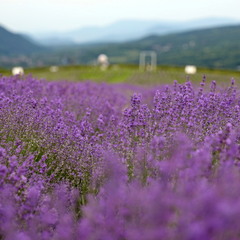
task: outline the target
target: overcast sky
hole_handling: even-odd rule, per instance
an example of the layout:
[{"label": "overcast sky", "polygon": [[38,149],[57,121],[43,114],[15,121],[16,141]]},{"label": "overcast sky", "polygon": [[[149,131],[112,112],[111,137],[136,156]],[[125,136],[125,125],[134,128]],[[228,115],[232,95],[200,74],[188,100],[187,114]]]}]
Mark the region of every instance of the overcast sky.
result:
[{"label": "overcast sky", "polygon": [[118,20],[127,19],[174,20],[188,20],[209,17],[226,17],[240,20],[240,0],[101,0],[15,0],[0,0],[0,24],[13,31],[31,33],[54,31],[59,31],[72,30],[91,25],[104,25],[109,24]]}]

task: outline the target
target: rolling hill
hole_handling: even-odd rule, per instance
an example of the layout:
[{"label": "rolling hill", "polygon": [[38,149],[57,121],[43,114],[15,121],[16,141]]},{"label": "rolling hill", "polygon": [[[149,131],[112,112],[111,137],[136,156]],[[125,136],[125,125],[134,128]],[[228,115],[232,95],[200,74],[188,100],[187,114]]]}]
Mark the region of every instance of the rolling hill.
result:
[{"label": "rolling hill", "polygon": [[44,48],[36,44],[26,37],[24,35],[13,33],[4,28],[5,27],[0,26],[0,55],[7,56],[11,56],[24,55],[31,54],[33,53],[42,51]]},{"label": "rolling hill", "polygon": [[235,26],[218,27],[184,32],[160,36],[154,35],[143,38],[139,40],[122,43],[101,44],[83,45],[66,50],[71,54],[75,56],[79,63],[91,63],[99,54],[104,53],[108,55],[111,63],[133,63],[137,64],[139,60],[139,52],[146,50],[152,50],[156,52],[158,56],[158,64],[163,65],[181,65],[192,64],[203,67],[216,68],[225,68],[236,69],[240,64],[240,25],[233,25]]},{"label": "rolling hill", "polygon": [[[183,66],[189,64],[201,67],[229,69],[239,69],[240,63],[240,25],[231,25],[231,26],[207,28],[163,35],[152,35],[136,40],[129,41],[121,43],[92,43],[76,45],[48,47],[48,48],[39,46],[23,35],[11,33],[4,28],[0,26],[0,66],[8,68],[17,64],[25,66],[68,65],[81,64],[86,65],[96,63],[97,56],[103,53],[108,55],[111,64],[138,64],[140,51],[151,50],[156,52],[158,59],[157,63],[160,65],[170,65]],[[15,56],[28,56],[27,59],[18,58]]]}]

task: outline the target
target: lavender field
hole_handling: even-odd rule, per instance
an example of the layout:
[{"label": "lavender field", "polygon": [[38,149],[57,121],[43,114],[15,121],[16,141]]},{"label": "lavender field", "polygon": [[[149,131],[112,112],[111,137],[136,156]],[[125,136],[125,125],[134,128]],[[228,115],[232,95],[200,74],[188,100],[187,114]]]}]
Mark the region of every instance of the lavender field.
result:
[{"label": "lavender field", "polygon": [[0,81],[0,239],[13,240],[175,240],[231,240],[240,239],[240,90],[231,79],[227,88],[219,87],[216,82],[203,78],[197,86],[188,81],[182,85],[175,81],[169,86],[164,85],[147,87],[129,85],[125,83],[112,85],[89,82],[49,82],[28,76],[19,76],[5,77],[1,76]]}]

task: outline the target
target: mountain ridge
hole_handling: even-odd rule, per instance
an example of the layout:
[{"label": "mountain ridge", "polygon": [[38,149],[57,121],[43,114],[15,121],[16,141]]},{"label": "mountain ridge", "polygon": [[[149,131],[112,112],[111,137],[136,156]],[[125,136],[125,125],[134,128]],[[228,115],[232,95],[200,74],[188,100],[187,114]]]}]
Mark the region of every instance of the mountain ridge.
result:
[{"label": "mountain ridge", "polygon": [[0,26],[0,54],[6,56],[11,56],[25,54],[30,54],[34,52],[39,52],[39,51],[43,50],[43,47],[39,46],[22,34],[16,33],[11,32],[1,25]]},{"label": "mountain ridge", "polygon": [[[163,35],[165,34],[190,30],[202,28],[218,26],[229,25],[240,23],[240,21],[234,19],[224,18],[205,18],[203,19],[192,20],[186,21],[170,21],[148,20],[122,20],[103,26],[93,26],[85,27],[70,31],[50,34],[40,36],[36,34],[32,37],[41,43],[48,45],[54,44],[51,40],[52,39],[56,40],[55,44],[59,45],[63,44],[65,39],[66,44],[73,43],[78,44],[92,42],[121,42],[128,41],[141,38],[142,37],[153,34]],[[57,40],[59,40],[59,44],[58,44]]]}]

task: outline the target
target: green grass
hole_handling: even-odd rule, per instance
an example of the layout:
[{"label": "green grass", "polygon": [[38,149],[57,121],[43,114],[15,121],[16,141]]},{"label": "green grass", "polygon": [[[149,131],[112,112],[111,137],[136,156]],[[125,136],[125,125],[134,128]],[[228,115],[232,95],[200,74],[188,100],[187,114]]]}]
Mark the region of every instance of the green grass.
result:
[{"label": "green grass", "polygon": [[6,69],[0,68],[0,76],[3,75],[10,75],[10,71]]},{"label": "green grass", "polygon": [[[137,65],[111,65],[108,70],[102,71],[99,67],[93,66],[60,66],[58,72],[53,73],[49,71],[49,67],[36,68],[26,69],[25,72],[27,74],[31,74],[35,77],[41,79],[46,79],[50,81],[57,80],[79,81],[90,80],[98,82],[103,82],[114,83],[125,82],[133,84],[153,85],[154,84],[167,84],[171,83],[176,79],[180,84],[186,81],[187,76],[184,71],[184,67],[158,66],[157,70],[153,72],[140,71]],[[215,70],[199,68],[196,74],[189,76],[190,80],[197,83],[201,80],[203,75],[206,74],[208,82],[215,80],[219,83],[228,85],[232,77],[235,78],[237,84],[240,84],[240,72],[227,70]],[[0,74],[7,75],[11,75],[10,71],[2,70],[0,68]]]}]

